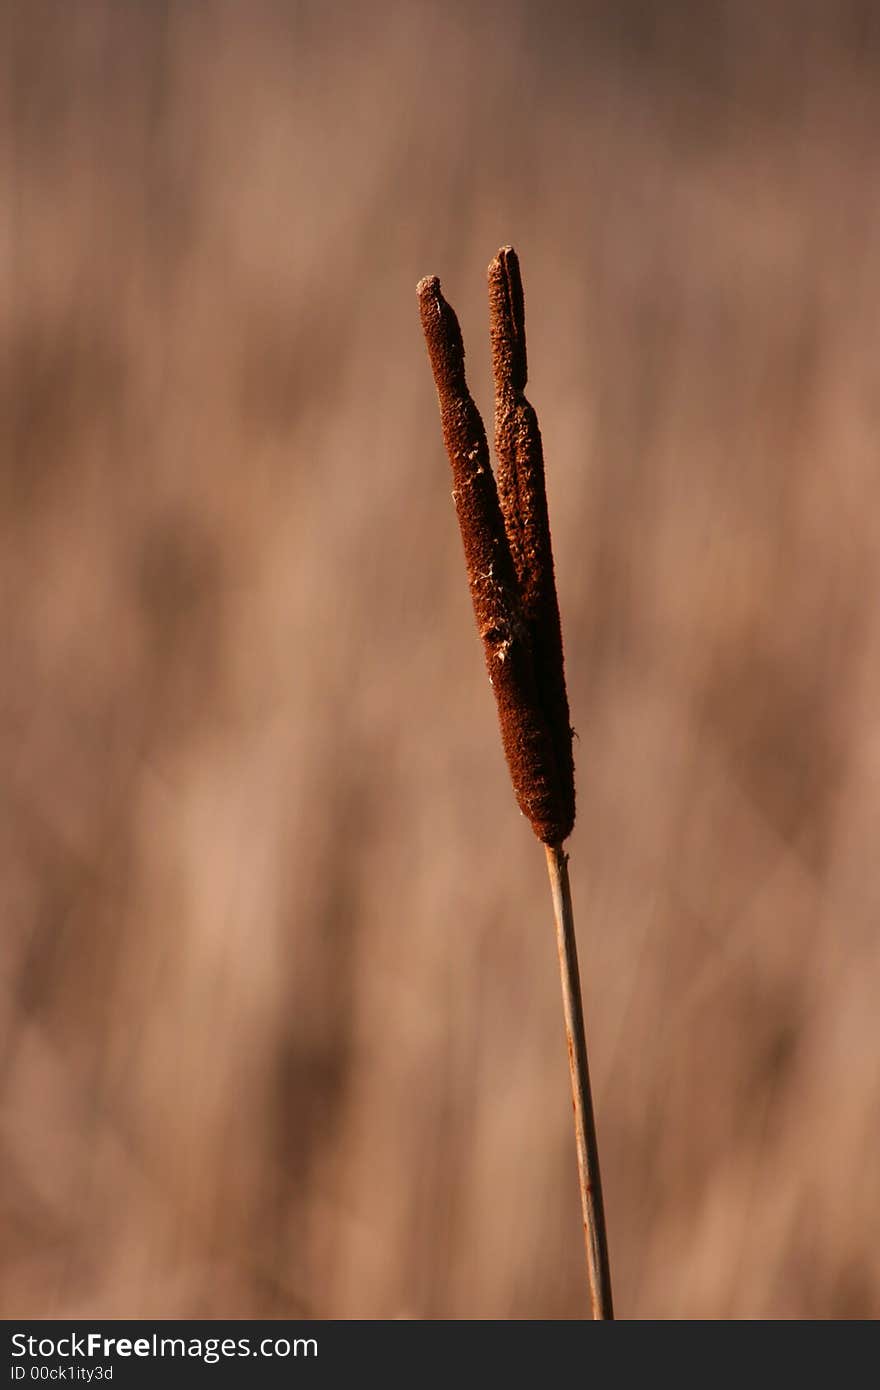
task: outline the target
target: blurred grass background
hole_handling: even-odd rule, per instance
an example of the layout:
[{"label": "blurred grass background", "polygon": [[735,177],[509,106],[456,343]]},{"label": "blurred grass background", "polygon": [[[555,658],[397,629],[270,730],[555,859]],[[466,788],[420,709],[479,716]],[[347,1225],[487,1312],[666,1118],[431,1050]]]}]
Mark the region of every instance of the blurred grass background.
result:
[{"label": "blurred grass background", "polygon": [[5,1317],[582,1317],[586,1294],[555,947],[542,852],[513,803],[472,618],[414,289],[435,271],[462,319],[475,397],[491,416],[484,267],[501,243],[517,245],[525,275],[532,399],[543,426],[577,756],[580,817],[570,846],[618,1308],[622,1317],[873,1316],[880,1314],[880,1064],[876,1025],[880,966],[880,351],[880,10],[866,0],[538,4],[319,3],[315,0],[5,0],[2,14],[3,116],[0,126],[0,596],[5,652],[0,733],[0,1151],[2,1155],[0,1306]]}]

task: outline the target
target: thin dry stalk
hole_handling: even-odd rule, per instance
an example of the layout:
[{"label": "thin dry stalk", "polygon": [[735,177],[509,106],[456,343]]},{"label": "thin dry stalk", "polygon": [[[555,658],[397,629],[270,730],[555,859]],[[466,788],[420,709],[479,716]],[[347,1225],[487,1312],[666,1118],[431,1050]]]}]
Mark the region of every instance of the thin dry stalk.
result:
[{"label": "thin dry stalk", "polygon": [[439,279],[428,276],[417,286],[422,322],[438,395],[443,435],[453,472],[455,500],[475,616],[498,709],[501,735],[517,801],[546,850],[555,913],[573,1099],[579,1177],[593,1318],[613,1318],[609,1264],[566,855],[561,847],[573,827],[575,812],[574,771],[562,642],[545,487],[542,443],[535,412],[524,396],[527,374],[523,291],[516,252],[504,246],[488,268],[490,324],[495,385],[495,443],[499,461],[497,483],[491,469],[485,428],[466,385],[463,341],[456,314],[441,295]]},{"label": "thin dry stalk", "polygon": [[592,1101],[572,903],[566,855],[560,847],[545,847],[555,918],[571,1082],[581,1203],[593,1319],[613,1319],[612,1291],[597,1139]]}]

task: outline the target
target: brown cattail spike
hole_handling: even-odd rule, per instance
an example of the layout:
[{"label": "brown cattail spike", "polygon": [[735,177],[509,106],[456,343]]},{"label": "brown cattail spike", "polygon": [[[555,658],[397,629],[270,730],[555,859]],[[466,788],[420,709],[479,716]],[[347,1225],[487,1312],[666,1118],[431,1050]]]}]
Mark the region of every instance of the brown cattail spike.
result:
[{"label": "brown cattail spike", "polygon": [[570,833],[572,821],[570,799],[562,792],[554,745],[535,678],[530,628],[522,609],[517,576],[500,507],[483,422],[466,386],[463,342],[456,314],[443,298],[437,277],[427,277],[417,286],[421,317],[439,399],[443,434],[453,473],[455,500],[473,606],[498,707],[502,740],[518,804],[544,843],[558,846]]},{"label": "brown cattail spike", "polygon": [[496,396],[495,435],[499,464],[497,485],[491,470],[484,424],[466,386],[463,341],[456,315],[443,298],[436,276],[421,280],[418,290],[421,318],[439,398],[444,440],[453,471],[455,500],[475,614],[498,707],[503,744],[519,806],[545,844],[556,922],[573,1102],[578,1168],[593,1318],[613,1318],[609,1262],[566,855],[561,846],[574,826],[574,777],[560,625],[545,490],[542,445],[536,415],[523,394],[527,379],[523,292],[517,256],[505,246],[489,267],[490,320]]},{"label": "brown cattail spike", "polygon": [[565,683],[563,650],[546,495],[542,440],[535,411],[523,394],[527,379],[524,299],[518,257],[512,247],[503,247],[488,268],[491,343],[495,384],[495,445],[498,462],[497,485],[508,541],[516,573],[521,607],[528,629],[538,696],[553,743],[565,820],[570,831],[575,815],[574,771],[569,708]]},{"label": "brown cattail spike", "polygon": [[502,247],[488,269],[490,313],[490,330],[496,386],[500,378],[513,391],[524,391],[527,381],[527,359],[525,331],[524,297],[518,259],[513,247]]}]

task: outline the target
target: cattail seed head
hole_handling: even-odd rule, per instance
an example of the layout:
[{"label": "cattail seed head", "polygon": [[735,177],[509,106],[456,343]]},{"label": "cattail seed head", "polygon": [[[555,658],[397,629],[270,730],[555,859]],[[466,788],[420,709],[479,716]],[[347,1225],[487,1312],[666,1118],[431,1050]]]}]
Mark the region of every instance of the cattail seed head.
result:
[{"label": "cattail seed head", "polygon": [[562,660],[562,649],[544,486],[543,460],[536,416],[522,395],[527,377],[522,286],[515,251],[504,247],[489,269],[491,329],[496,387],[496,446],[499,456],[499,484],[492,473],[484,425],[466,385],[464,345],[457,317],[443,297],[437,277],[425,277],[417,287],[421,319],[439,399],[443,437],[452,468],[455,500],[474,612],[497,705],[503,745],[519,806],[544,844],[559,845],[569,836],[574,820],[573,766]]},{"label": "cattail seed head", "polygon": [[522,612],[528,628],[538,696],[554,747],[561,799],[570,825],[574,822],[575,800],[572,734],[564,671],[564,658],[546,493],[542,440],[535,411],[523,394],[527,379],[524,298],[518,258],[512,247],[503,247],[488,268],[490,330],[495,388],[495,446],[498,463],[497,484],[508,542],[515,569]]}]

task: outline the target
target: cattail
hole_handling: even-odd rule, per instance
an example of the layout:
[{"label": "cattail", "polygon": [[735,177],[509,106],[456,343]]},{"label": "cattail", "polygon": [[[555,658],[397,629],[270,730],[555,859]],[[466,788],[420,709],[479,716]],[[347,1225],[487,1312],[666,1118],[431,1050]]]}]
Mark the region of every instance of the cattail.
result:
[{"label": "cattail", "polygon": [[437,277],[427,277],[417,285],[421,317],[439,400],[443,437],[452,468],[455,501],[473,607],[498,710],[502,741],[518,804],[545,846],[555,917],[572,1088],[578,1168],[593,1318],[613,1318],[610,1273],[567,861],[562,845],[574,826],[575,804],[572,734],[564,674],[563,651],[546,496],[542,442],[536,414],[524,395],[527,375],[523,290],[516,251],[504,246],[488,268],[490,325],[495,390],[495,443],[498,460],[497,484],[492,471],[484,424],[466,385],[463,341],[457,317],[442,295]]},{"label": "cattail", "polygon": [[527,379],[524,301],[518,258],[512,247],[504,247],[488,268],[490,325],[495,390],[495,445],[498,462],[497,481],[507,538],[516,572],[521,608],[527,627],[539,701],[554,749],[562,822],[567,825],[566,838],[575,820],[574,770],[569,709],[565,680],[563,650],[545,486],[543,451],[536,413],[523,394]]},{"label": "cattail", "polygon": [[[519,806],[544,844],[559,845],[571,832],[574,816],[572,772],[560,776],[557,749],[567,741],[567,759],[571,761],[567,703],[564,715],[564,732],[549,725],[547,699],[542,699],[538,673],[551,691],[564,687],[561,663],[561,637],[558,642],[559,670],[547,671],[549,653],[539,644],[540,668],[536,668],[533,628],[543,612],[546,579],[538,576],[524,588],[517,572],[521,551],[512,551],[509,537],[515,522],[501,508],[510,494],[497,492],[483,421],[466,385],[463,340],[456,315],[443,297],[437,277],[427,277],[417,286],[422,322],[439,398],[443,436],[453,473],[455,502],[475,616],[498,709],[502,742]],[[545,505],[546,551],[536,558],[549,561],[549,584],[556,604]]]}]

